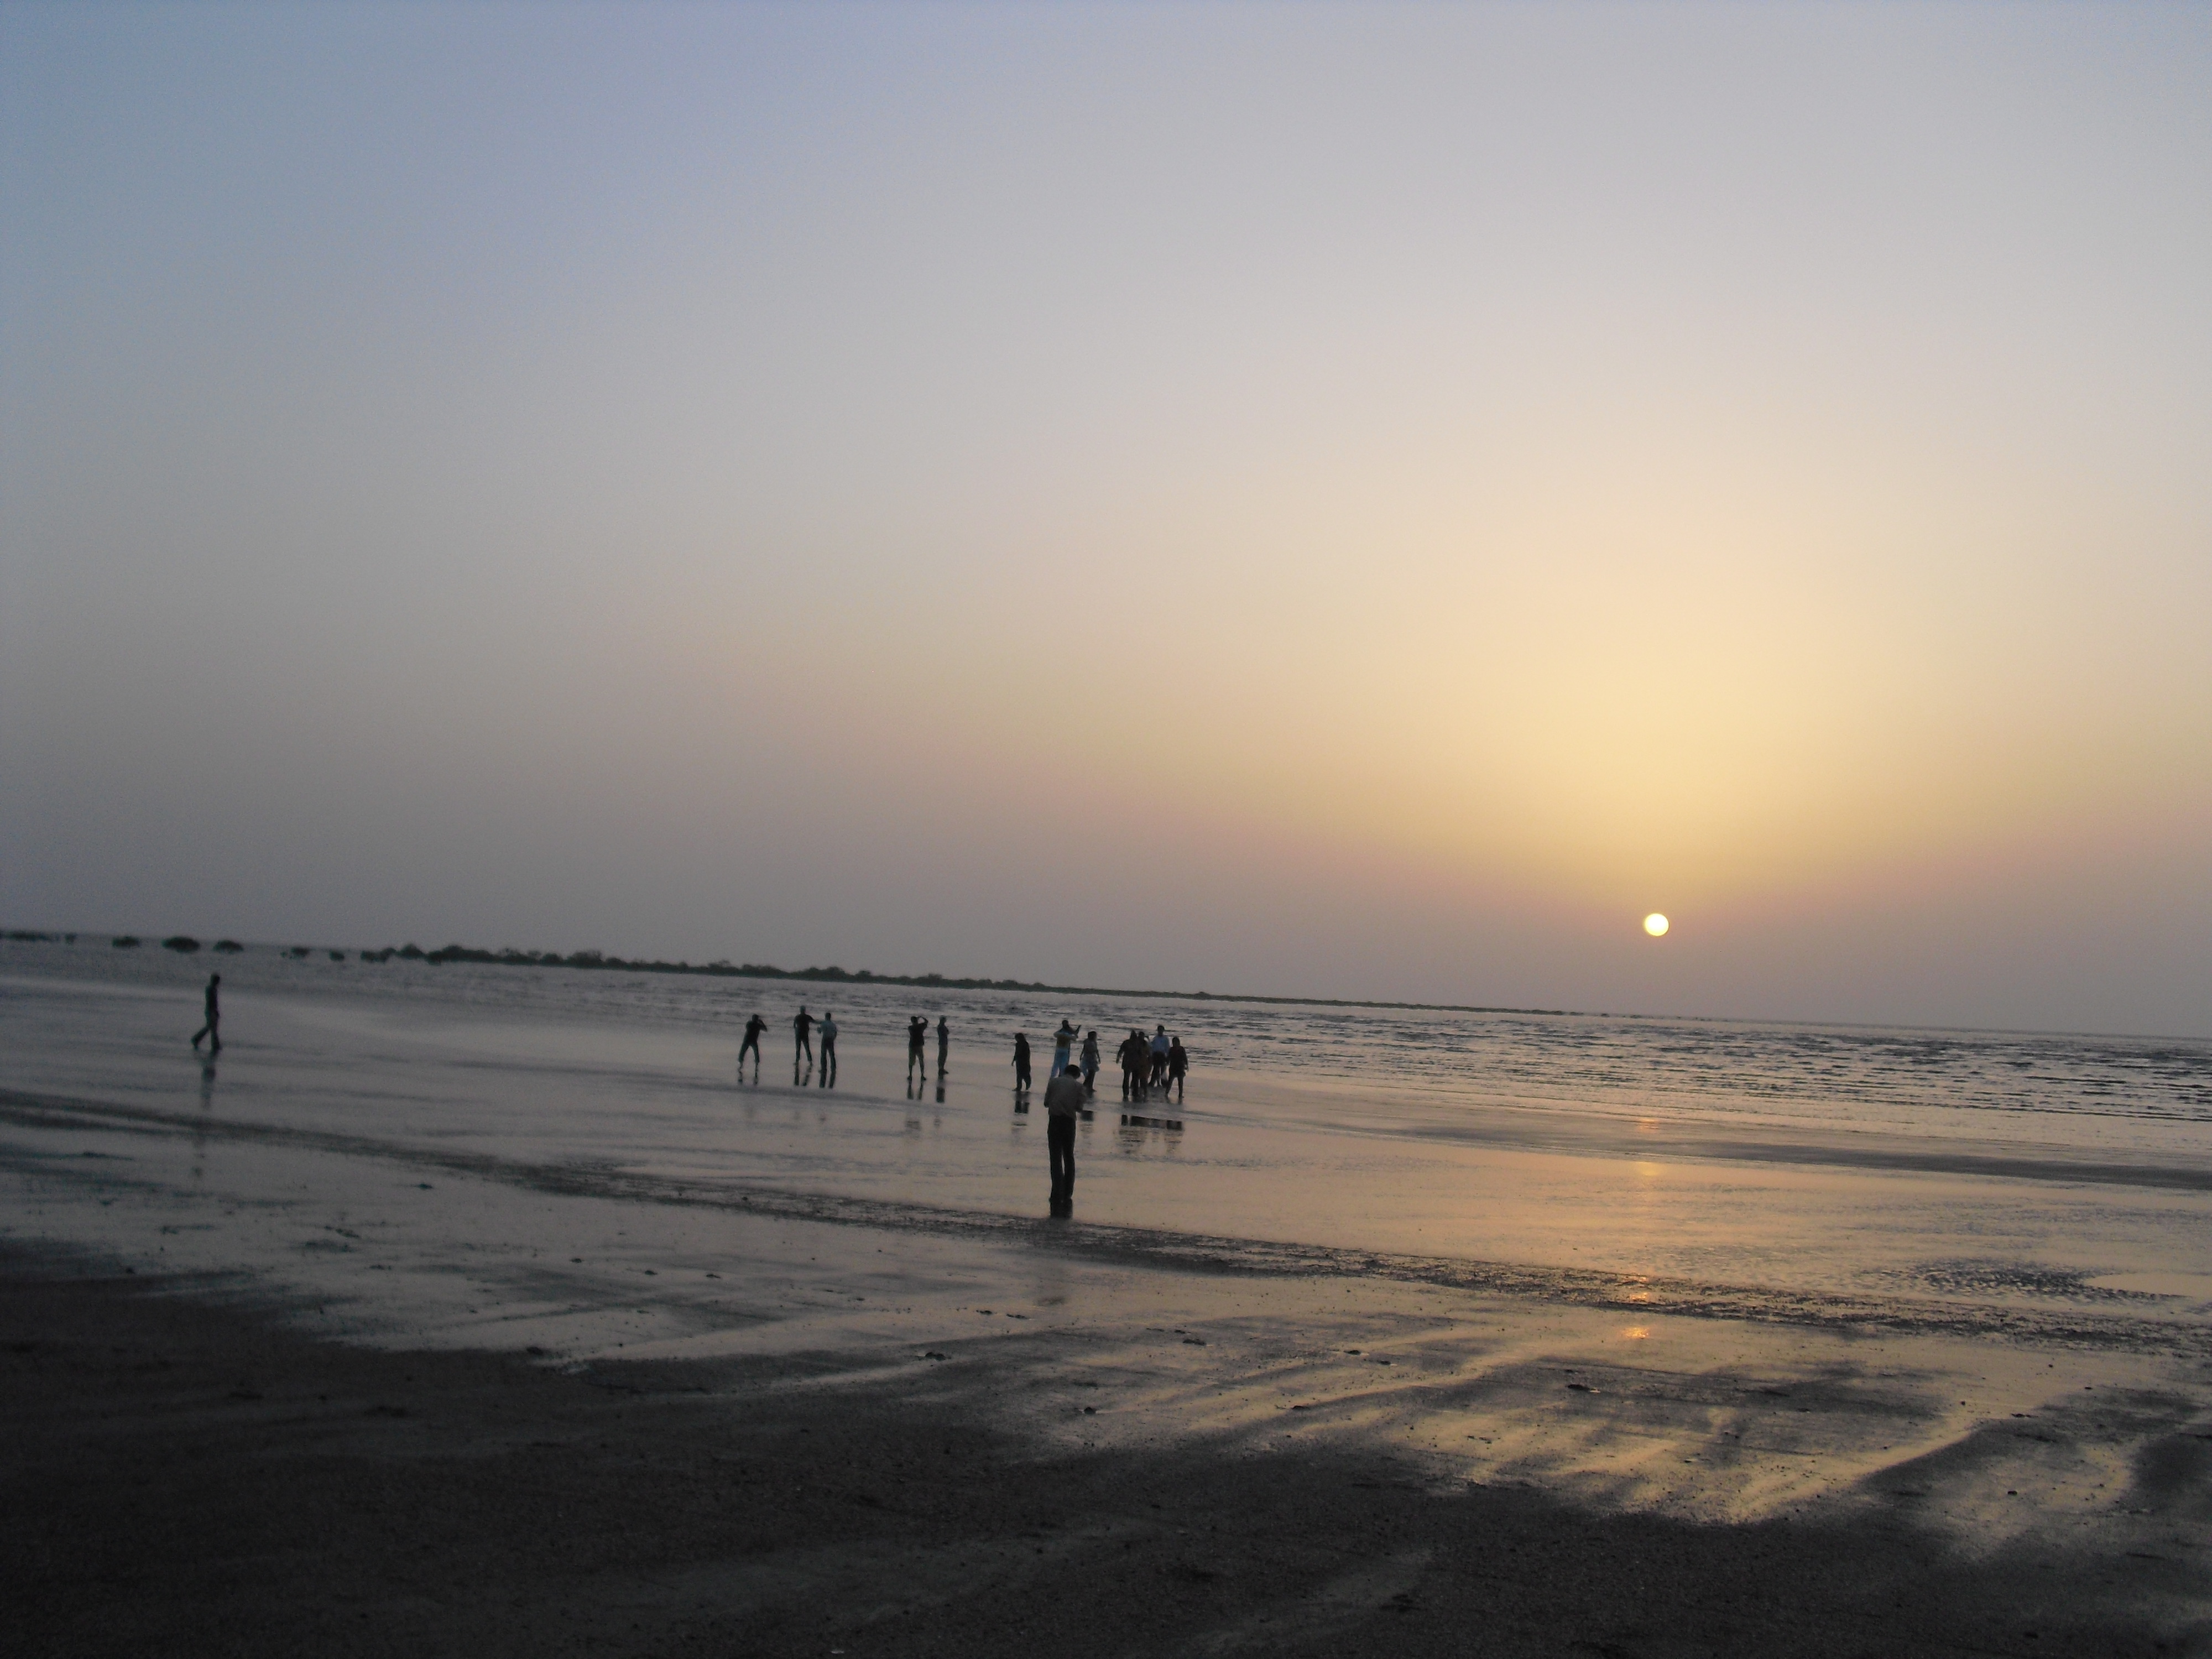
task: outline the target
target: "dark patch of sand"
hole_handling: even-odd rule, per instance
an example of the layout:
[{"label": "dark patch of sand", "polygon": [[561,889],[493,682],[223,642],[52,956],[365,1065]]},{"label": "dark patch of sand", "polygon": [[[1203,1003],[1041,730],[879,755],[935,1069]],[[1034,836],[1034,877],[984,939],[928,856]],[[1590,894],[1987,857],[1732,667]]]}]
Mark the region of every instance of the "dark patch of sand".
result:
[{"label": "dark patch of sand", "polygon": [[1903,1521],[1706,1526],[1641,1515],[1594,1516],[1530,1489],[1482,1486],[1447,1492],[1382,1451],[1048,1450],[996,1425],[988,1364],[859,1375],[801,1360],[599,1365],[580,1372],[481,1352],[386,1352],[319,1341],[196,1294],[191,1283],[114,1276],[24,1251],[0,1255],[0,1400],[6,1413],[7,1623],[15,1651],[75,1655],[623,1654],[1048,1654],[2151,1655],[2205,1650],[2204,1632],[2158,1627],[2150,1601],[2191,1595],[2182,1565],[2014,1548],[1966,1560]]}]

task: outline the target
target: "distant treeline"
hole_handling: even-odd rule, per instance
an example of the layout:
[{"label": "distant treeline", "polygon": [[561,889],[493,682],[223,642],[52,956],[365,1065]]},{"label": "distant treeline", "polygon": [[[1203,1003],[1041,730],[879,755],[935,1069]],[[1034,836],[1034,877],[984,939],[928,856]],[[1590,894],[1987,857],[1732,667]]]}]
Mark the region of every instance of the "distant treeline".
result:
[{"label": "distant treeline", "polygon": [[[1043,992],[1055,994],[1251,1003],[1268,1005],[1486,1013],[1563,1014],[1573,1011],[1382,1000],[1218,994],[1206,992],[1086,987],[976,977],[949,977],[941,974],[890,975],[833,966],[787,969],[770,964],[628,959],[592,950],[565,954],[504,948],[495,951],[453,944],[428,951],[410,942],[404,945],[358,951],[361,962],[380,964],[396,959],[439,965],[457,962],[514,967],[560,968],[975,991]],[[74,942],[77,936],[13,930],[0,936],[21,942]],[[200,949],[198,940],[178,935],[162,942],[169,949],[186,953]],[[279,954],[295,961],[307,957],[310,946],[283,948]],[[246,947],[225,939],[212,947],[220,953],[236,953]],[[138,946],[140,939],[125,934],[111,940],[118,949]],[[344,961],[343,951],[329,951],[330,960]]]},{"label": "distant treeline", "polygon": [[362,961],[377,963],[398,959],[441,964],[456,962],[520,967],[529,966],[917,987],[969,990],[1052,991],[1073,988],[1007,979],[949,978],[942,975],[894,975],[833,966],[787,969],[770,964],[732,963],[726,959],[703,964],[657,960],[628,959],[592,951],[538,953],[508,948],[494,951],[452,944],[428,952],[413,944],[359,952]]},{"label": "distant treeline", "polygon": [[412,945],[360,952],[362,961],[415,960],[434,964],[462,962],[495,965],[551,967],[958,990],[1043,992],[1055,994],[1443,1012],[1559,1014],[1567,1011],[1378,1000],[1216,994],[1207,992],[1090,987],[1004,979],[947,976],[941,974],[894,975],[832,966],[788,969],[769,963],[734,963],[724,959],[708,963],[627,959],[592,951],[536,953],[511,949],[491,951],[452,944],[428,952]]}]

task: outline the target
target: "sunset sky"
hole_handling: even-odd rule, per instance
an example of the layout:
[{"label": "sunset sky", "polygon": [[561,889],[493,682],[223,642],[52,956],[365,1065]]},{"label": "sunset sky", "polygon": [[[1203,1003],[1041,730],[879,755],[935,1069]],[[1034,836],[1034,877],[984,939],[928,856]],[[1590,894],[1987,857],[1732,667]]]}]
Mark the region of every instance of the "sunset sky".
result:
[{"label": "sunset sky", "polygon": [[1652,1012],[2212,1034],[2212,8],[2163,5],[9,6],[0,32],[0,923],[368,945],[412,939],[1146,986]]}]

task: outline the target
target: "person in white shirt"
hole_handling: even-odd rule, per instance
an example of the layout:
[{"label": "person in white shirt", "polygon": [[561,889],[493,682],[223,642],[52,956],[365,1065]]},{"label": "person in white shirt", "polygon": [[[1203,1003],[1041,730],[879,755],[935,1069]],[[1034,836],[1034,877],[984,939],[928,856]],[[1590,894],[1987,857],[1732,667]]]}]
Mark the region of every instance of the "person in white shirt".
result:
[{"label": "person in white shirt", "polygon": [[1085,1095],[1080,1074],[1072,1067],[1063,1066],[1049,1081],[1043,1097],[1048,1117],[1047,1139],[1051,1179],[1050,1209],[1054,1217],[1070,1215],[1075,1176],[1074,1159],[1075,1129],[1085,1104]]}]

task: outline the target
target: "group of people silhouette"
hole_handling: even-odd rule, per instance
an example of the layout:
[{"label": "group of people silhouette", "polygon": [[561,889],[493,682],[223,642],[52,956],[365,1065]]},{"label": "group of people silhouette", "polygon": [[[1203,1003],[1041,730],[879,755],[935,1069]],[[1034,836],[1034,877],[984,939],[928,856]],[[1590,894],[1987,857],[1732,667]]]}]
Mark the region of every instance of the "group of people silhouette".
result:
[{"label": "group of people silhouette", "polygon": [[[1083,1031],[1065,1018],[1054,1034],[1053,1058],[1044,1096],[1053,1215],[1072,1214],[1075,1127],[1090,1109],[1104,1053],[1097,1030]],[[1158,1024],[1150,1037],[1133,1026],[1115,1051],[1121,1073],[1121,1100],[1147,1102],[1154,1091],[1181,1102],[1190,1061],[1181,1039]],[[831,1010],[817,1018],[803,1004],[793,1019],[793,1086],[836,1087],[837,1025]],[[932,1028],[927,1016],[916,1014],[908,1018],[906,1081],[909,1093],[929,1081],[927,1047]],[[757,1011],[747,1018],[738,1056],[738,1080],[744,1082],[746,1057],[753,1061],[752,1083],[758,1085],[763,1060],[762,1041],[769,1024]],[[1013,1042],[1016,1111],[1027,1112],[1035,1066],[1027,1032],[1018,1032]],[[949,1020],[941,1014],[935,1022],[937,1098],[943,1102],[951,1041]]]},{"label": "group of people silhouette", "polygon": [[[1083,1032],[1064,1018],[1054,1036],[1054,1059],[1045,1093],[1052,1212],[1059,1217],[1072,1213],[1075,1126],[1089,1109],[1103,1056],[1098,1031]],[[1182,1101],[1189,1059],[1180,1038],[1158,1024],[1151,1037],[1133,1027],[1116,1048],[1124,1102],[1146,1102],[1155,1088]],[[804,1004],[791,1021],[794,1040],[793,1086],[836,1086],[838,1027],[830,1009],[817,1018]],[[931,1028],[927,1016],[914,1015],[908,1021],[907,1084],[909,1091],[928,1080],[927,1048]],[[220,1051],[219,975],[212,975],[204,990],[205,1024],[191,1039],[195,1051],[206,1040],[210,1055]],[[752,1083],[760,1082],[762,1042],[769,1023],[757,1011],[746,1021],[738,1062],[738,1081],[743,1082],[747,1055],[753,1060]],[[1014,1038],[1016,1110],[1025,1111],[1034,1073],[1030,1040],[1024,1031]],[[951,1041],[949,1021],[941,1014],[935,1022],[937,1097],[942,1102]]]},{"label": "group of people silhouette", "polygon": [[[803,1004],[791,1023],[794,1037],[793,1086],[836,1087],[838,1072],[836,1045],[838,1029],[831,1009],[817,1018]],[[907,1079],[909,1089],[929,1077],[926,1052],[930,1027],[926,1016],[915,1015],[908,1020]],[[757,1011],[747,1020],[738,1056],[738,1075],[744,1082],[746,1058],[751,1056],[754,1084],[759,1083],[762,1058],[761,1040],[769,1025]],[[951,1035],[948,1020],[941,1014],[936,1024],[937,1075],[941,1083],[947,1069]]]},{"label": "group of people silhouette", "polygon": [[[1054,1034],[1054,1061],[1043,1098],[1047,1118],[1051,1215],[1071,1216],[1075,1172],[1074,1146],[1076,1126],[1088,1111],[1101,1066],[1102,1048],[1096,1029],[1083,1034],[1078,1048],[1079,1029],[1064,1018]],[[1124,1102],[1148,1100],[1152,1088],[1159,1087],[1164,1099],[1171,1086],[1180,1102],[1189,1061],[1180,1039],[1158,1024],[1150,1039],[1133,1027],[1118,1048]],[[1026,1033],[1017,1033],[1013,1058],[1017,1110],[1026,1110],[1025,1096],[1032,1083],[1032,1054]]]},{"label": "group of people silhouette", "polygon": [[[1165,1100],[1170,1089],[1180,1102],[1188,1067],[1188,1057],[1178,1035],[1171,1036],[1160,1024],[1148,1039],[1139,1028],[1132,1028],[1115,1052],[1122,1074],[1121,1097],[1124,1101],[1146,1101],[1155,1087]],[[1082,1035],[1079,1060],[1070,1061],[1079,1030],[1064,1019],[1054,1036],[1054,1054],[1051,1075],[1055,1078],[1072,1069],[1079,1073],[1086,1098],[1095,1095],[1097,1076],[1101,1068],[1102,1049],[1097,1030]],[[1017,1033],[1014,1049],[1015,1089],[1018,1100],[1032,1086],[1032,1054],[1026,1033]]]}]

